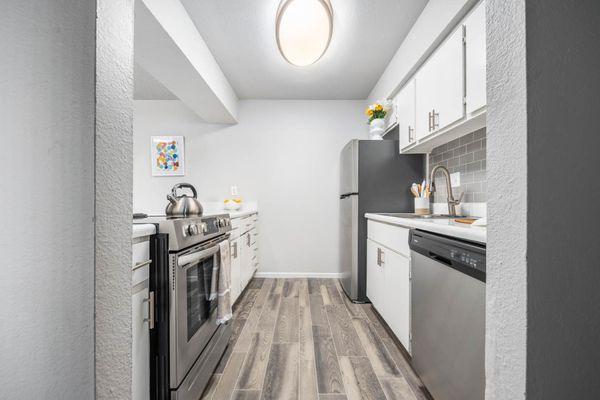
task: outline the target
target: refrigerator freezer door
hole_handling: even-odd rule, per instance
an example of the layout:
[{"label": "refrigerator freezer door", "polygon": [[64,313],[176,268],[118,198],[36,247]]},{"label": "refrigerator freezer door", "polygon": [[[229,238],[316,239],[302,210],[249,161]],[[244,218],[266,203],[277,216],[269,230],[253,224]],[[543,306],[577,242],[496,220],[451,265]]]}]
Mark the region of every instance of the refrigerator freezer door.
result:
[{"label": "refrigerator freezer door", "polygon": [[352,140],[344,146],[341,152],[340,159],[340,195],[358,192],[358,154],[359,140]]},{"label": "refrigerator freezer door", "polygon": [[356,300],[358,295],[358,225],[359,221],[358,214],[358,205],[359,195],[351,195],[340,200],[340,270],[342,274],[340,281],[344,290],[350,299]]}]

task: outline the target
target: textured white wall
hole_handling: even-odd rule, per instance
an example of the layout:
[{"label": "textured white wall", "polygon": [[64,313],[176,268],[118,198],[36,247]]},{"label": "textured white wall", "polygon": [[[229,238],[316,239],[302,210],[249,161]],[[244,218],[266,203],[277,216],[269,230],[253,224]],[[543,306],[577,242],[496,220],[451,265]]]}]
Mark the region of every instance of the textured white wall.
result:
[{"label": "textured white wall", "polygon": [[527,231],[528,172],[527,159],[527,98],[525,28],[525,0],[507,2],[503,0],[487,0],[487,129],[488,151],[487,156],[488,178],[488,227],[486,305],[486,400],[510,399],[514,400],[525,399],[526,386],[527,312]]},{"label": "textured white wall", "polygon": [[[239,124],[233,126],[207,125],[178,101],[136,101],[134,119],[134,211],[139,212],[163,212],[166,204],[166,195],[175,183],[185,181],[195,184],[203,201],[221,201],[228,196],[230,185],[237,185],[243,198],[258,201],[260,213],[260,251],[261,272],[338,272],[338,243],[339,153],[344,144],[352,138],[366,138],[368,129],[363,116],[362,101],[243,101],[239,102]],[[150,135],[184,134],[186,149],[186,177],[150,177]]]},{"label": "textured white wall", "polygon": [[96,287],[96,399],[131,399],[131,277],[132,159],[133,67],[133,0],[116,1],[110,0],[97,0],[96,79]]},{"label": "textured white wall", "polygon": [[3,193],[0,197],[0,348],[0,399],[94,399],[94,393],[94,57],[94,37],[95,1],[89,1],[3,0],[0,4],[0,134],[2,141],[2,165],[0,176]]}]

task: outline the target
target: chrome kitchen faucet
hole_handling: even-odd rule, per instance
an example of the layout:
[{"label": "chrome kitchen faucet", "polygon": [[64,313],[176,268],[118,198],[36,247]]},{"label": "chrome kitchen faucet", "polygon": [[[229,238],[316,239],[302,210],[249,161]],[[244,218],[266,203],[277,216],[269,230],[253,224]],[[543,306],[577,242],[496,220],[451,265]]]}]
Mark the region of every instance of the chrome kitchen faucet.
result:
[{"label": "chrome kitchen faucet", "polygon": [[460,204],[463,198],[464,192],[462,192],[458,200],[454,199],[452,191],[451,181],[450,174],[447,168],[441,165],[436,165],[432,170],[430,176],[430,192],[432,193],[436,191],[434,181],[435,175],[438,170],[441,170],[445,176],[446,180],[447,192],[448,214],[453,217],[457,216],[456,211],[456,205]]}]

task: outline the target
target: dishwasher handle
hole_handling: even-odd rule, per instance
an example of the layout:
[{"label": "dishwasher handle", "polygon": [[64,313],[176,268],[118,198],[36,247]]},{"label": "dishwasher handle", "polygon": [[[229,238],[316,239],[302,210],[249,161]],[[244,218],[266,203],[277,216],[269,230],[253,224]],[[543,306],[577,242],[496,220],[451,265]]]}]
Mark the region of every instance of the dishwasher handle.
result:
[{"label": "dishwasher handle", "polygon": [[436,254],[432,252],[429,252],[429,258],[430,258],[436,261],[444,264],[448,266],[452,266],[452,262],[448,259],[442,256]]}]

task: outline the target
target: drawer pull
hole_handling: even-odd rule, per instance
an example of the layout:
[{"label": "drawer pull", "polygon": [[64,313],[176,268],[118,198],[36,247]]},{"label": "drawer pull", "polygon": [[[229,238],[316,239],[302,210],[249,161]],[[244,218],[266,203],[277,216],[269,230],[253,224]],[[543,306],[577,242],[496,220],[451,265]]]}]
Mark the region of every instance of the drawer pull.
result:
[{"label": "drawer pull", "polygon": [[377,248],[377,264],[378,266],[382,266],[383,263],[384,265],[384,252],[380,249],[382,248]]},{"label": "drawer pull", "polygon": [[238,255],[238,244],[239,243],[235,242],[233,244],[233,258],[237,259]]},{"label": "drawer pull", "polygon": [[148,325],[149,329],[154,329],[155,325],[155,296],[153,291],[151,291],[148,298],[143,301],[148,303],[148,318],[144,318],[144,322],[148,322]]},{"label": "drawer pull", "polygon": [[136,270],[152,263],[152,260],[150,259],[145,261],[137,263],[133,266],[132,271]]}]

